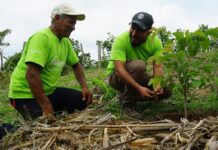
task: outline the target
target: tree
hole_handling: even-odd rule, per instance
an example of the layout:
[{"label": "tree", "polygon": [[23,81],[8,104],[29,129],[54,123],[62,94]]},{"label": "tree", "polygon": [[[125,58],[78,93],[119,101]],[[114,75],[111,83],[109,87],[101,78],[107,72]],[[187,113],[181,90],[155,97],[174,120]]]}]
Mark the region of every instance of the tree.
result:
[{"label": "tree", "polygon": [[113,34],[109,33],[106,34],[108,34],[108,38],[106,40],[102,41],[102,48],[105,49],[106,49],[107,53],[107,55],[108,57],[112,48],[112,45],[114,41],[115,37]]},{"label": "tree", "polygon": [[218,28],[209,28],[208,25],[202,24],[198,26],[200,27],[197,29],[203,32],[203,33],[207,35],[210,41],[210,45],[209,49],[211,50],[216,49],[218,48]]},{"label": "tree", "polygon": [[73,47],[76,53],[79,58],[80,62],[81,63],[83,67],[88,68],[90,68],[92,65],[94,60],[91,60],[91,56],[90,53],[84,53],[82,45],[78,40],[71,39]]},{"label": "tree", "polygon": [[8,72],[9,72],[13,71],[20,59],[22,54],[22,51],[18,53],[16,53],[12,56],[8,58],[6,58],[6,60],[4,64],[4,68],[3,69]]},{"label": "tree", "polygon": [[[112,47],[113,41],[114,43],[115,36],[113,34],[109,33],[106,34],[108,34],[108,38],[106,40],[102,41],[101,42],[102,53],[101,62],[103,68],[107,67],[107,66],[109,62],[109,58]],[[106,48],[106,53],[105,51]]]},{"label": "tree", "polygon": [[168,32],[165,26],[162,27],[158,28],[157,31],[157,35],[161,40],[164,47],[166,43],[170,38],[171,36],[171,32],[169,30]]},{"label": "tree", "polygon": [[5,46],[9,46],[10,44],[6,42],[5,44],[4,40],[5,36],[9,34],[10,32],[11,34],[11,30],[9,29],[5,29],[7,30],[0,31],[0,59],[1,67],[0,65],[2,71],[3,69],[3,50]]}]

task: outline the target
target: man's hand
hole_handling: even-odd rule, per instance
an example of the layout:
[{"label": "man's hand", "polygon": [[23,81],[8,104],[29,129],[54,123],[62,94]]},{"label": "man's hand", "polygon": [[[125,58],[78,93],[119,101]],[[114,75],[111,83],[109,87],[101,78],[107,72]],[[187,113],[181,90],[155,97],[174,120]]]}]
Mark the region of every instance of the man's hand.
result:
[{"label": "man's hand", "polygon": [[82,91],[82,100],[85,100],[87,104],[88,105],[92,103],[92,94],[87,87],[85,88],[83,88]]},{"label": "man's hand", "polygon": [[53,109],[51,105],[47,105],[44,107],[42,107],[42,116],[46,117],[47,116],[53,115],[54,111],[53,113]]},{"label": "man's hand", "polygon": [[155,87],[154,91],[156,95],[164,94],[163,93],[163,88],[160,86],[156,86],[158,87]]},{"label": "man's hand", "polygon": [[47,107],[43,107],[42,110],[42,117],[40,117],[40,120],[41,118],[44,123],[48,123],[49,124],[54,122],[57,121],[56,117],[54,116],[54,112],[52,106],[48,105],[45,106]]},{"label": "man's hand", "polygon": [[154,92],[147,88],[142,86],[140,86],[138,90],[141,95],[141,96],[146,97],[151,97],[152,98],[154,94]]}]

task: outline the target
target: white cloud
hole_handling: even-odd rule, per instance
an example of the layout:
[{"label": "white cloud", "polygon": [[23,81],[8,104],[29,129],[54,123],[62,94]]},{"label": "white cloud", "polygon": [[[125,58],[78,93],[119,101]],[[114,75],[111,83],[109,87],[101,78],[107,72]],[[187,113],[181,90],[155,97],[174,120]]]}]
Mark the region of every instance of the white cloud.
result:
[{"label": "white cloud", "polygon": [[[197,8],[190,4],[188,0],[179,1],[163,0],[94,0],[90,1],[84,0],[76,0],[72,1],[66,0],[21,0],[17,1],[13,0],[6,0],[1,2],[0,8],[1,12],[0,17],[0,30],[3,30],[7,28],[12,29],[12,33],[6,37],[5,41],[9,42],[11,45],[5,49],[5,56],[12,55],[12,54],[21,50],[23,41],[27,40],[28,37],[35,32],[50,25],[50,13],[52,9],[56,4],[64,2],[71,4],[78,10],[83,11],[86,15],[86,21],[78,22],[76,26],[76,30],[72,33],[71,37],[82,42],[85,52],[91,52],[92,57],[96,59],[97,57],[97,51],[96,40],[106,40],[108,32],[117,35],[129,28],[128,24],[134,14],[140,11],[145,11],[151,13],[153,16],[155,21],[154,26],[160,27],[161,26],[165,26],[172,31],[173,31],[179,28],[194,30],[198,27],[198,25],[203,23],[213,27],[218,26],[218,19],[216,5],[215,6],[216,0],[214,0],[210,3],[206,3],[206,8],[203,4],[201,7],[201,0],[195,1]],[[203,9],[198,11],[195,10],[201,8]],[[191,4],[195,3],[192,0]]]}]

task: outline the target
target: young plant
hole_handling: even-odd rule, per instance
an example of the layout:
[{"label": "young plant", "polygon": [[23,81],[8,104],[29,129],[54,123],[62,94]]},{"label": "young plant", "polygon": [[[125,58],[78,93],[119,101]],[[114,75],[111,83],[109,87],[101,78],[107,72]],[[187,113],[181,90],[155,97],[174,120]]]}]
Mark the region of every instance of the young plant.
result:
[{"label": "young plant", "polygon": [[207,78],[206,74],[211,72],[210,71],[214,68],[206,63],[204,63],[206,59],[198,57],[198,53],[199,53],[203,52],[209,48],[210,42],[208,36],[201,31],[197,30],[198,31],[193,32],[178,30],[177,31],[173,33],[174,37],[175,38],[168,43],[171,44],[172,48],[170,53],[165,54],[162,59],[165,63],[166,67],[168,67],[172,74],[171,79],[173,79],[175,84],[178,84],[179,86],[180,91],[183,95],[184,111],[184,117],[187,118],[187,113],[188,111],[187,104],[190,99],[188,99],[191,94],[193,94],[194,89],[198,88],[203,85],[204,85],[207,80]]},{"label": "young plant", "polygon": [[[164,64],[170,74],[168,82],[169,81],[175,85],[176,84],[179,90],[183,94],[184,111],[184,115],[187,119],[187,110],[188,112],[187,104],[191,95],[194,94],[194,89],[197,89],[205,84],[208,80],[207,75],[215,68],[210,64],[205,63],[205,58],[199,56],[199,54],[209,49],[210,43],[209,35],[199,30],[193,32],[178,30],[172,34],[172,39],[166,42],[163,51],[163,57],[157,57],[155,55],[152,59]],[[150,82],[154,86],[158,84],[164,84],[163,78],[153,78]],[[210,35],[214,34],[214,30],[210,30]]]}]

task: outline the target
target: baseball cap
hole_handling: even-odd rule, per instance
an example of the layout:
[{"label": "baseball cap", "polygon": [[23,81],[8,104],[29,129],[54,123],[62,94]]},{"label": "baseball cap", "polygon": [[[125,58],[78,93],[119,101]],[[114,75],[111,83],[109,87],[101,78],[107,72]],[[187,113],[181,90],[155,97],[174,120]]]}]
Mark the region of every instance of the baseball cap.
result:
[{"label": "baseball cap", "polygon": [[61,14],[76,16],[77,18],[77,20],[81,21],[85,19],[85,14],[81,13],[82,12],[77,12],[71,5],[67,4],[61,4],[56,6],[55,6],[51,13],[51,18],[53,18],[57,15],[63,15]]},{"label": "baseball cap", "polygon": [[152,25],[154,21],[153,20],[152,14],[151,16],[149,13],[143,12],[139,12],[137,13],[133,16],[131,23],[130,21],[130,25],[132,23],[136,23],[141,29],[145,30],[151,28]]}]

